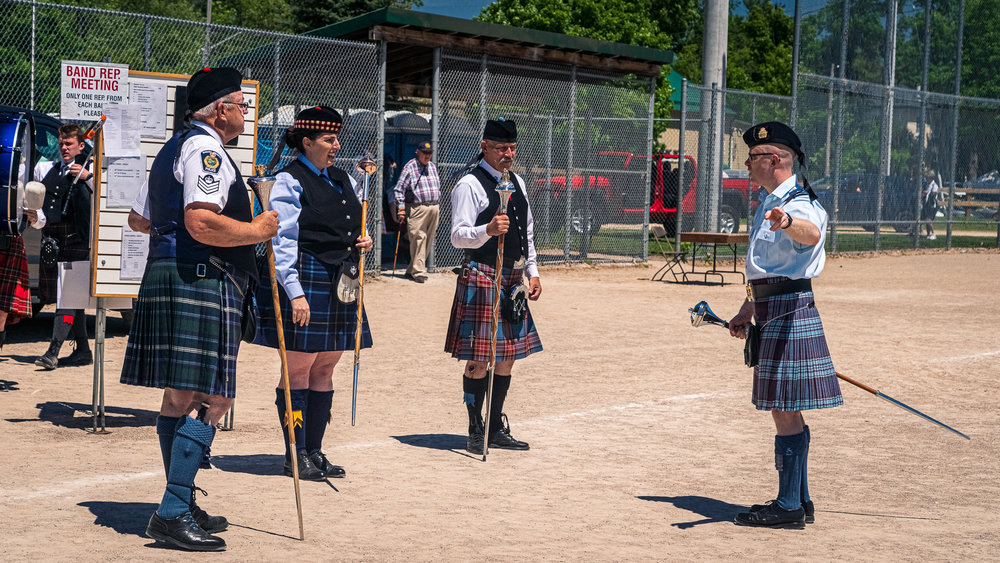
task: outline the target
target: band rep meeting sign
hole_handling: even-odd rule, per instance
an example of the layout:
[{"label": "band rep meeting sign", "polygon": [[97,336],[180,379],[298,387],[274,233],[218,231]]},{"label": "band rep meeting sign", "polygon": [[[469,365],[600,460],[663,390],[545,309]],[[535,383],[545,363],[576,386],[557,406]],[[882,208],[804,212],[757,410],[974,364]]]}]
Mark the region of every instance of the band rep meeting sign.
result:
[{"label": "band rep meeting sign", "polygon": [[104,104],[125,104],[128,100],[128,65],[90,62],[62,61],[61,66],[61,118],[92,121],[100,118]]}]

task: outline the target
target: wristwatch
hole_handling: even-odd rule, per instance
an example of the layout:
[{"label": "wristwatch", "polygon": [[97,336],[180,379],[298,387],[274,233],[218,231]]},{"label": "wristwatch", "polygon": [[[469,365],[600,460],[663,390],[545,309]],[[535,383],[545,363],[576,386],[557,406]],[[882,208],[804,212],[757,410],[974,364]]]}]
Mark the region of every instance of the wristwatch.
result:
[{"label": "wristwatch", "polygon": [[783,230],[787,229],[791,226],[793,219],[791,215],[786,213],[787,219],[788,217],[788,222],[785,226],[781,227]]}]

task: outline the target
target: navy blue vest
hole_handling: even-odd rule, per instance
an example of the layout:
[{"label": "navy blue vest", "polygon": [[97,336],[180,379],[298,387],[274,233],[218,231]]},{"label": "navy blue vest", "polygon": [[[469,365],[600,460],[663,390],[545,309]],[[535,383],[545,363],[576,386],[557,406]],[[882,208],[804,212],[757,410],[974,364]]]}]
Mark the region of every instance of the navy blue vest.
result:
[{"label": "navy blue vest", "polygon": [[[527,259],[528,253],[527,220],[528,212],[528,202],[515,175],[511,173],[510,178],[517,188],[509,199],[507,213],[511,224],[505,236],[504,267],[510,267],[523,256]],[[469,172],[477,178],[489,198],[489,205],[476,219],[476,226],[488,224],[496,214],[500,206],[500,196],[495,187],[499,182],[479,165]],[[475,249],[467,249],[466,254],[470,260],[489,265],[495,265],[497,253],[499,237],[492,237],[482,246]]]},{"label": "navy blue vest", "polygon": [[361,235],[362,205],[353,190],[351,180],[345,171],[331,166],[326,170],[332,181],[340,185],[342,193],[315,173],[299,160],[295,160],[282,170],[295,178],[302,188],[300,203],[301,209],[298,221],[299,230],[298,245],[301,250],[315,257],[324,264],[335,266],[340,264],[354,252],[356,240]]},{"label": "navy blue vest", "polygon": [[[253,245],[230,247],[214,247],[196,241],[185,228],[183,186],[174,176],[173,167],[184,140],[193,135],[209,135],[197,126],[177,132],[161,149],[154,160],[149,176],[149,187],[150,236],[149,259],[176,258],[178,262],[191,264],[206,263],[213,256],[249,274],[254,280],[258,279]],[[235,179],[230,186],[226,204],[221,214],[235,220],[248,223],[252,221],[250,202],[246,187],[235,163],[229,159],[237,173]]]}]

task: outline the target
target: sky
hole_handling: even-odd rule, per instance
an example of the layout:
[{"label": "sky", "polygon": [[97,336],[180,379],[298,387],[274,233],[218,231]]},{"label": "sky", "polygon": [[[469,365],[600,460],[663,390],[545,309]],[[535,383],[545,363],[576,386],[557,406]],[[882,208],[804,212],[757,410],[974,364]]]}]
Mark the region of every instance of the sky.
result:
[{"label": "sky", "polygon": [[[465,19],[471,19],[479,14],[484,7],[492,3],[492,0],[423,0],[423,6],[415,9],[419,11]],[[828,0],[802,0],[801,8],[803,15],[808,15],[826,4]],[[794,9],[794,0],[772,0],[772,3],[784,6],[787,13],[791,15]],[[742,7],[742,2],[738,0],[731,0],[731,4],[735,7]]]}]

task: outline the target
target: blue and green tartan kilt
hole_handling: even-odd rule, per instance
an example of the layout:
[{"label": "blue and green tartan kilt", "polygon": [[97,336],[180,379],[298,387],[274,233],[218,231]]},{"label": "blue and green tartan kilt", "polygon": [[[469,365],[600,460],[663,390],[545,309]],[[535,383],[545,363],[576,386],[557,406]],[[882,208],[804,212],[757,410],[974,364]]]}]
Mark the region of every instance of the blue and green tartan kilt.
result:
[{"label": "blue and green tartan kilt", "polygon": [[[475,262],[464,265],[458,278],[444,350],[459,360],[470,360],[478,362],[490,362],[490,355],[494,291],[492,283],[495,267]],[[497,335],[496,362],[502,362],[522,359],[543,349],[533,321],[529,306],[523,320],[515,324],[509,321],[500,313]],[[511,289],[522,282],[523,269],[503,268],[501,275],[501,286],[506,296]]]},{"label": "blue and green tartan kilt", "polygon": [[[758,327],[762,327],[759,364],[754,368],[752,401],[758,410],[794,411],[834,407],[844,404],[817,308],[809,305],[814,302],[814,294],[809,292],[779,295],[755,300],[755,319]],[[797,309],[802,309],[781,318],[775,318]],[[768,319],[776,319],[768,324]],[[775,278],[779,281],[787,278]]]},{"label": "blue and green tartan kilt", "polygon": [[237,354],[241,340],[242,297],[240,291],[247,286],[248,275],[230,267],[228,271],[240,288],[210,264],[207,277],[196,277],[194,267],[177,264],[175,259],[157,259],[147,263],[135,306],[120,382],[124,384],[192,391],[232,398],[235,394]]},{"label": "blue and green tartan kilt", "polygon": [[[301,326],[292,323],[292,304],[281,286],[278,291],[286,350],[314,353],[318,352],[351,350],[355,348],[358,303],[343,304],[335,295],[335,285],[339,268],[325,265],[309,253],[300,251],[296,265],[300,282],[310,309],[309,325]],[[274,348],[278,347],[277,327],[270,282],[259,286],[256,296],[260,318],[257,335],[254,343]],[[362,348],[372,348],[372,339],[366,314],[362,305]]]}]

